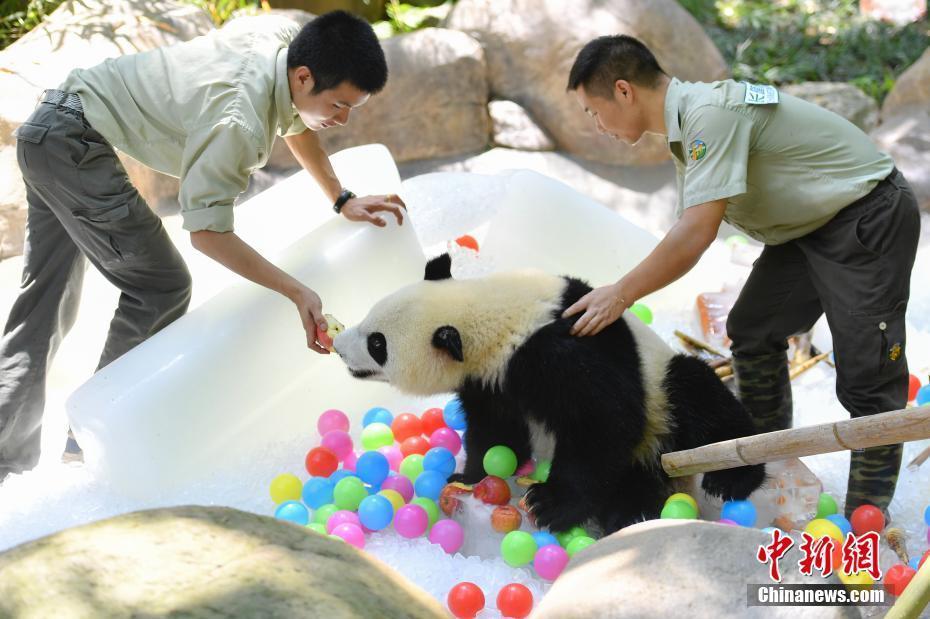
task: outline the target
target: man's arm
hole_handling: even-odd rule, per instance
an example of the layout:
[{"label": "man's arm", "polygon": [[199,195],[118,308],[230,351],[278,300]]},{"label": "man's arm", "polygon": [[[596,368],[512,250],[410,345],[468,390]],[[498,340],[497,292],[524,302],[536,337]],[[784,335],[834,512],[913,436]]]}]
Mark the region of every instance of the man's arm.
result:
[{"label": "man's arm", "polygon": [[725,212],[727,199],[720,199],[687,208],[680,219],[646,258],[615,284],[594,289],[566,310],[562,317],[568,317],[584,311],[573,327],[572,333],[579,336],[594,335],[619,318],[623,311],[639,299],[674,282],[693,268],[703,253],[715,239]]}]

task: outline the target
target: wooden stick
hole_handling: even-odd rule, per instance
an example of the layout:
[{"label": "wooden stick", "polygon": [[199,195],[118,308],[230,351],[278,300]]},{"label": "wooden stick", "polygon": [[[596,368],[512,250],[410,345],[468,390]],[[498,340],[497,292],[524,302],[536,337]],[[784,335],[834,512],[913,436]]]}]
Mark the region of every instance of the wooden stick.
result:
[{"label": "wooden stick", "polygon": [[727,357],[725,358],[715,359],[707,361],[708,365],[712,368],[716,369],[725,366],[732,365],[732,357]]},{"label": "wooden stick", "polygon": [[673,331],[676,336],[686,343],[694,347],[711,353],[719,357],[726,357],[726,355],[710,345],[678,330]]},{"label": "wooden stick", "polygon": [[717,376],[722,378],[733,374],[733,370],[732,366],[728,365],[724,365],[719,367],[714,370]]},{"label": "wooden stick", "polygon": [[930,438],[930,404],[918,407],[836,422],[760,434],[716,443],[693,449],[667,453],[661,456],[662,465],[669,476],[676,477],[773,461],[845,450],[861,449]]},{"label": "wooden stick", "polygon": [[930,447],[928,447],[919,454],[907,465],[907,469],[913,471],[922,465],[930,456]]},{"label": "wooden stick", "polygon": [[930,561],[925,561],[904,591],[886,615],[884,619],[916,619],[930,602]]},{"label": "wooden stick", "polygon": [[829,356],[830,352],[826,352],[819,354],[796,366],[789,371],[789,379],[792,380]]}]

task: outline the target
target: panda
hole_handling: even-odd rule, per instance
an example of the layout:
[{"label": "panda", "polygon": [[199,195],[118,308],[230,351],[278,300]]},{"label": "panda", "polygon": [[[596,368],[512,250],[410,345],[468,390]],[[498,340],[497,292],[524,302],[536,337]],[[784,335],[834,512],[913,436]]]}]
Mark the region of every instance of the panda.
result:
[{"label": "panda", "polygon": [[[675,489],[660,465],[660,454],[754,434],[754,426],[748,413],[707,364],[694,357],[676,353],[630,311],[595,336],[579,337],[569,334],[576,317],[562,318],[561,313],[593,288],[581,280],[533,271],[506,272],[460,281],[451,278],[451,259],[445,254],[427,263],[424,281],[407,286],[378,302],[361,323],[336,336],[333,346],[355,378],[386,382],[405,392],[422,396],[456,392],[467,417],[465,469],[449,480],[476,483],[484,477],[483,456],[490,447],[501,444],[511,447],[521,463],[544,448],[552,449],[549,478],[530,487],[524,499],[538,526],[560,531],[588,521],[607,534],[637,521],[658,517],[668,495]],[[707,493],[727,499],[744,499],[764,482],[765,470],[762,464],[711,472],[703,476],[702,487]]]}]

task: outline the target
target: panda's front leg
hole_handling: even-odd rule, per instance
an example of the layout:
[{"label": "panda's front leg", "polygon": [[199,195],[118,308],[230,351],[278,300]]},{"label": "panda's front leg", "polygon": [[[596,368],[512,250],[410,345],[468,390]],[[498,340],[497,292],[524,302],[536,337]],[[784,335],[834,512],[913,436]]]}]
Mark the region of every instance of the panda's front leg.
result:
[{"label": "panda's front leg", "polygon": [[[548,528],[552,531],[564,531],[581,524],[596,514],[596,502],[592,493],[598,492],[597,486],[607,481],[591,478],[601,467],[591,462],[582,449],[574,449],[563,443],[557,442],[554,456],[547,481],[531,485],[525,497],[525,504],[534,517],[539,528]],[[599,490],[604,493],[610,492],[606,485]]]}]

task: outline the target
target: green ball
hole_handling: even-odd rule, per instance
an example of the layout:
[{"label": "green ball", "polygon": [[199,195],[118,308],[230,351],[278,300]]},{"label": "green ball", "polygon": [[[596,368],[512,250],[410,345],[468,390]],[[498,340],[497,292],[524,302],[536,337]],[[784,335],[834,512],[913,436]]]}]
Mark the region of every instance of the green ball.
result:
[{"label": "green ball", "polygon": [[838,513],[838,507],[834,498],[830,495],[826,493],[821,493],[819,497],[817,511],[815,518],[825,518],[830,515]]},{"label": "green ball", "polygon": [[310,522],[305,527],[309,529],[318,534],[327,535],[326,528],[324,524],[314,522]]},{"label": "green ball", "polygon": [[358,477],[350,476],[342,479],[337,483],[333,491],[334,503],[339,509],[345,510],[356,511],[360,503],[368,494],[363,482]]},{"label": "green ball", "polygon": [[506,479],[514,474],[518,465],[516,456],[511,448],[501,445],[497,445],[487,450],[483,459],[483,465],[487,474]]},{"label": "green ball", "polygon": [[673,500],[666,503],[661,512],[660,518],[665,519],[697,519],[698,513],[691,504],[683,500]]},{"label": "green ball", "polygon": [[737,245],[745,245],[749,243],[748,239],[743,236],[738,234],[735,234],[730,236],[725,239],[725,244],[730,247]]},{"label": "green ball", "polygon": [[333,534],[329,534],[328,537],[339,541],[345,542],[346,540],[343,538],[337,535]]},{"label": "green ball", "polygon": [[429,521],[428,527],[430,528],[438,521],[440,512],[438,505],[432,499],[425,497],[417,497],[411,501],[411,504],[419,505],[426,511]]},{"label": "green ball", "polygon": [[547,481],[551,467],[551,461],[547,460],[540,460],[537,464],[534,470],[530,475],[530,478],[537,481],[543,482]]},{"label": "green ball", "polygon": [[596,540],[587,536],[578,536],[571,540],[566,548],[566,551],[569,557],[573,557],[579,551],[595,543]]},{"label": "green ball", "polygon": [[555,533],[555,536],[559,543],[563,548],[567,548],[568,544],[574,539],[578,537],[588,537],[586,530],[580,526],[576,526],[566,531]]},{"label": "green ball", "polygon": [[650,309],[646,305],[639,303],[634,303],[629,309],[629,311],[638,317],[643,323],[648,325],[653,322],[653,315]]},{"label": "green ball", "polygon": [[317,509],[314,513],[312,522],[318,524],[325,526],[329,518],[337,511],[339,511],[339,507],[331,503],[323,505]]},{"label": "green ball", "polygon": [[363,429],[361,435],[362,447],[368,451],[380,449],[379,448],[393,445],[394,441],[393,432],[389,426],[380,422],[376,422],[370,424]]},{"label": "green ball", "polygon": [[399,470],[400,473],[405,476],[413,483],[415,482],[417,478],[424,470],[423,463],[423,456],[419,454],[411,454],[403,459],[400,465]]},{"label": "green ball", "polygon": [[512,567],[519,567],[526,565],[532,561],[538,548],[536,543],[531,534],[519,530],[508,533],[501,542],[501,553],[506,563]]}]

